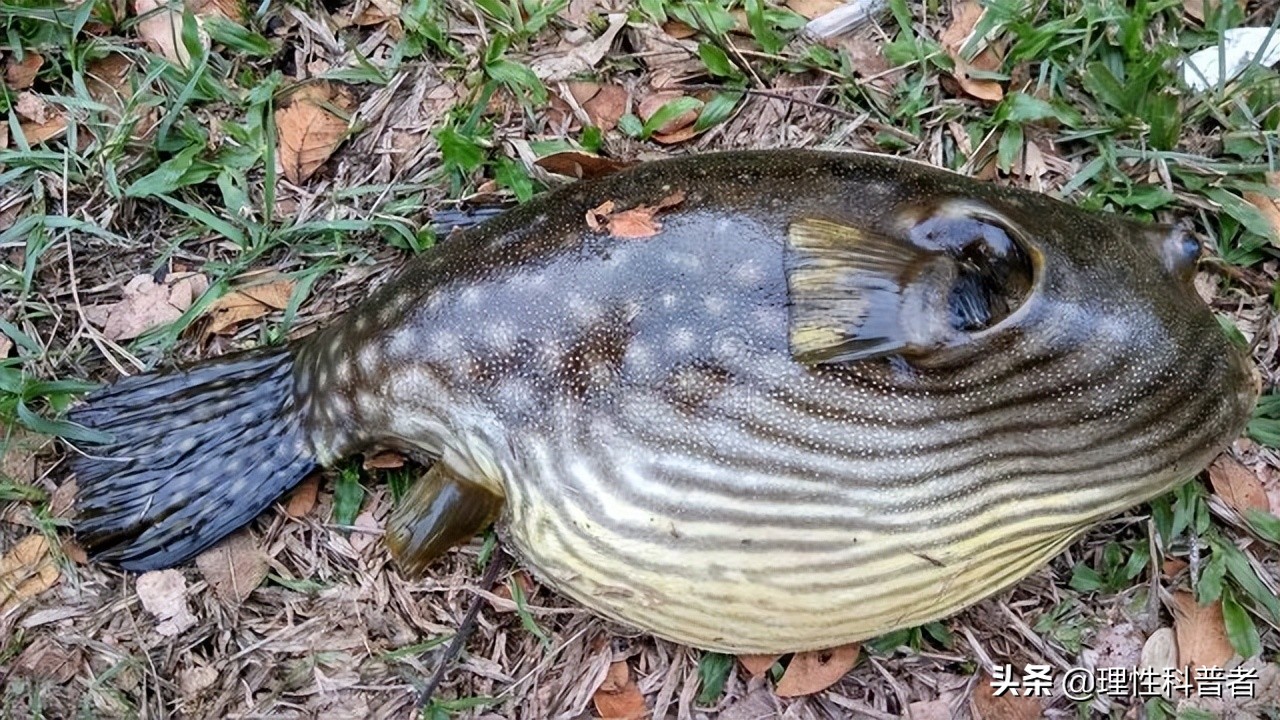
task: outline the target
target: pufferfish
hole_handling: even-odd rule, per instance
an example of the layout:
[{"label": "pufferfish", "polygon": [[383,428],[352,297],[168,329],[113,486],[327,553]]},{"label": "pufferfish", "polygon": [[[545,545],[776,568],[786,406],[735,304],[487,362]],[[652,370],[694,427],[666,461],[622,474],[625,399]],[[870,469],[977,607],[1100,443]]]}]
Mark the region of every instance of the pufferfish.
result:
[{"label": "pufferfish", "polygon": [[72,418],[113,438],[76,456],[79,538],[97,557],[136,571],[179,565],[254,518],[314,470],[369,448],[393,448],[434,463],[388,520],[388,545],[406,571],[420,572],[445,550],[495,523],[507,544],[540,581],[605,617],[690,646],[732,653],[775,653],[832,647],[945,617],[1012,585],[1054,557],[1087,527],[1162,493],[1196,473],[1242,431],[1258,395],[1248,357],[1230,342],[1191,286],[1199,245],[1177,229],[1081,210],[1043,195],[987,184],[915,162],[856,152],[782,150],[713,154],[656,161],[547,193],[432,248],[340,320],[296,342],[121,380],[89,397]]}]

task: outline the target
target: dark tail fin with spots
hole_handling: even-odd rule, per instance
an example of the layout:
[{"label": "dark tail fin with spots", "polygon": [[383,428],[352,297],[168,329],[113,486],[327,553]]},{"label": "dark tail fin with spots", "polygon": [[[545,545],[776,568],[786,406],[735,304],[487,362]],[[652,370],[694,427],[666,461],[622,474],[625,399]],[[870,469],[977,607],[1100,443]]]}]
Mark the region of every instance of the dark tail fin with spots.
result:
[{"label": "dark tail fin with spots", "polygon": [[317,464],[304,438],[294,406],[291,374],[294,358],[288,349],[278,348],[229,356],[177,371],[153,373],[127,378],[88,397],[87,405],[73,412],[70,419],[113,436],[109,443],[84,447],[71,463],[78,482],[78,539],[94,554],[137,572],[180,564],[247,523],[305,477]]}]

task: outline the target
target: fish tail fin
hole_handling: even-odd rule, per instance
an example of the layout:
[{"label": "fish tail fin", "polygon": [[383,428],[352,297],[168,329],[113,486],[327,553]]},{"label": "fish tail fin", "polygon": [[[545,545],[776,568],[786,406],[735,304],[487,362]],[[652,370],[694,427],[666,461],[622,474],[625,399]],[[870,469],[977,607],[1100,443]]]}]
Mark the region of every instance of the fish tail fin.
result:
[{"label": "fish tail fin", "polygon": [[251,520],[319,465],[303,433],[300,413],[295,410],[292,373],[295,356],[285,347],[231,355],[180,370],[144,374],[127,378],[89,396],[86,405],[72,412],[70,419],[112,437],[109,442],[82,447],[71,463],[78,483],[76,537],[90,552],[130,570],[143,571],[181,564]]}]

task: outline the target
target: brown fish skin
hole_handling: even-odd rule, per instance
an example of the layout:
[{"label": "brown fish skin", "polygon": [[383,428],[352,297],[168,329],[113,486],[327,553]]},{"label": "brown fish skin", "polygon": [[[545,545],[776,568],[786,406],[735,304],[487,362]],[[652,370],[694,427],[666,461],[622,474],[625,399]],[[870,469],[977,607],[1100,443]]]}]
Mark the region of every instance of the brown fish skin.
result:
[{"label": "brown fish skin", "polygon": [[[765,150],[658,161],[547,194],[433,249],[344,319],[273,358],[292,369],[292,390],[276,402],[282,460],[260,450],[252,466],[325,464],[375,444],[439,458],[452,475],[506,500],[499,525],[524,561],[549,584],[601,614],[686,644],[732,652],[777,652],[833,646],[945,616],[1014,583],[1052,557],[1088,526],[1163,492],[1199,471],[1242,430],[1257,396],[1246,357],[1229,343],[1188,282],[1195,256],[1181,235],[1112,215],[1085,212],[1041,195],[984,184],[919,164],[859,153]],[[944,347],[835,364],[797,361],[787,340],[797,302],[787,284],[787,239],[798,223],[817,218],[861,234],[897,237],[954,206],[971,209],[1015,236],[1035,267],[1032,289],[994,327],[952,336]],[[104,556],[136,569],[182,561],[284,491],[297,471],[211,490],[207,473],[115,471],[83,463],[81,534]],[[586,214],[603,203],[656,206],[681,193],[685,199],[659,213],[653,237],[619,238],[589,228]],[[84,411],[91,425],[123,431],[125,442],[100,454],[120,456],[146,442],[127,420],[112,420],[133,393],[190,385],[183,380],[140,380]]]}]

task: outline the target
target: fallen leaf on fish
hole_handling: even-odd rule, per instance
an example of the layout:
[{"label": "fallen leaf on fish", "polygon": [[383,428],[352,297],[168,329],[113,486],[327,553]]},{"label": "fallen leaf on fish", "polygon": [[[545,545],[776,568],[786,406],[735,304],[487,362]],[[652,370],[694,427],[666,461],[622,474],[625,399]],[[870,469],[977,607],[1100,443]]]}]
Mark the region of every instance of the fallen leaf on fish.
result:
[{"label": "fallen leaf on fish", "polygon": [[844,0],[787,0],[786,7],[808,20],[812,20],[825,15],[844,4]]},{"label": "fallen leaf on fish", "polygon": [[43,56],[37,53],[28,51],[21,61],[12,56],[8,59],[5,75],[6,82],[11,90],[26,90],[33,85],[39,70],[44,62]]},{"label": "fallen leaf on fish", "polygon": [[329,106],[345,110],[351,105],[350,99],[326,83],[313,83],[295,92],[287,106],[275,114],[279,143],[279,161],[286,179],[295,184],[304,182],[326,162],[344,138],[348,129],[348,121],[334,113]]},{"label": "fallen leaf on fish", "polygon": [[632,239],[651,237],[659,233],[662,225],[655,220],[655,215],[664,209],[678,205],[684,201],[686,194],[682,191],[676,191],[652,206],[640,205],[625,211],[614,211],[615,203],[610,200],[587,212],[586,221],[589,228],[595,231],[606,230],[614,237]]},{"label": "fallen leaf on fish", "polygon": [[101,326],[104,336],[111,340],[129,340],[139,336],[148,330],[177,320],[208,287],[207,278],[199,273],[170,273],[163,282],[157,283],[150,274],[141,274],[134,277],[123,287],[123,299],[118,303],[84,308],[85,316],[93,323]]},{"label": "fallen leaf on fish", "polygon": [[290,494],[285,504],[284,510],[287,515],[294,518],[299,518],[308,514],[315,506],[318,494],[319,482],[319,476],[314,474],[304,479]]},{"label": "fallen leaf on fish", "polygon": [[32,534],[24,538],[0,558],[0,614],[7,612],[25,600],[49,589],[58,581],[60,574],[50,553],[47,539],[42,534]]},{"label": "fallen leaf on fish", "polygon": [[295,284],[293,280],[284,279],[273,282],[240,288],[221,297],[209,307],[209,313],[212,319],[207,332],[211,334],[219,334],[234,330],[239,323],[259,318],[275,310],[281,310],[287,307]]},{"label": "fallen leaf on fish", "polygon": [[1225,502],[1238,512],[1244,514],[1248,508],[1258,509],[1264,512],[1269,512],[1269,502],[1264,487],[1254,472],[1230,456],[1223,454],[1213,461],[1208,470],[1211,483],[1215,493],[1222,497]]},{"label": "fallen leaf on fish", "polygon": [[171,569],[144,573],[137,578],[135,589],[143,607],[157,619],[156,631],[161,635],[170,636],[178,635],[195,625],[197,621],[187,606],[186,593],[187,588],[186,581],[181,572]]},{"label": "fallen leaf on fish", "polygon": [[752,677],[763,677],[782,656],[774,654],[753,654],[751,655],[739,655],[737,659],[742,666],[748,671]]},{"label": "fallen leaf on fish", "polygon": [[1034,697],[1015,695],[1010,691],[1002,692],[999,696],[995,695],[991,676],[984,671],[973,688],[971,700],[975,713],[975,717],[981,720],[1040,720],[1043,716],[1043,710],[1039,701]]},{"label": "fallen leaf on fish", "polygon": [[1177,639],[1178,657],[1177,667],[1223,667],[1236,654],[1228,639],[1220,601],[1201,606],[1190,592],[1180,591],[1174,593],[1172,610]]},{"label": "fallen leaf on fish", "polygon": [[247,530],[240,530],[196,557],[196,565],[211,588],[224,605],[237,605],[245,600],[262,582],[268,574],[268,559]]},{"label": "fallen leaf on fish", "polygon": [[403,455],[395,452],[386,451],[365,458],[362,465],[364,469],[396,469],[404,466],[406,461]]},{"label": "fallen leaf on fish", "polygon": [[630,674],[628,664],[624,661],[612,663],[602,683],[593,695],[593,701],[601,720],[640,720],[647,717],[649,711],[645,704],[644,698]]},{"label": "fallen leaf on fish", "polygon": [[813,694],[826,689],[841,679],[856,664],[861,646],[857,643],[830,649],[796,653],[787,667],[774,692],[780,697],[794,697]]},{"label": "fallen leaf on fish", "polygon": [[628,98],[626,90],[617,85],[604,85],[587,101],[582,103],[583,109],[587,114],[593,124],[603,131],[608,131],[615,128],[620,118],[625,114]]},{"label": "fallen leaf on fish", "polygon": [[182,33],[184,21],[181,4],[172,3],[167,0],[134,0],[134,13],[139,19],[135,29],[139,38],[143,40],[153,52],[182,67],[187,66],[190,60],[190,54],[182,40]]},{"label": "fallen leaf on fish", "polygon": [[954,62],[954,69],[951,75],[962,90],[971,97],[995,103],[1003,99],[1005,91],[998,81],[974,77],[974,71],[998,71],[1003,63],[989,45],[970,60],[964,58],[961,53],[968,39],[984,11],[983,7],[972,0],[965,0],[952,6],[952,21],[940,36],[939,40]]},{"label": "fallen leaf on fish", "polygon": [[1271,227],[1272,233],[1271,241],[1273,245],[1280,245],[1280,172],[1272,172],[1266,174],[1267,184],[1278,196],[1273,196],[1257,192],[1244,192],[1242,197],[1258,209]]},{"label": "fallen leaf on fish", "polygon": [[589,179],[608,175],[628,167],[629,163],[623,163],[612,159],[577,151],[562,151],[538,159],[535,164],[552,173],[580,179]]}]

